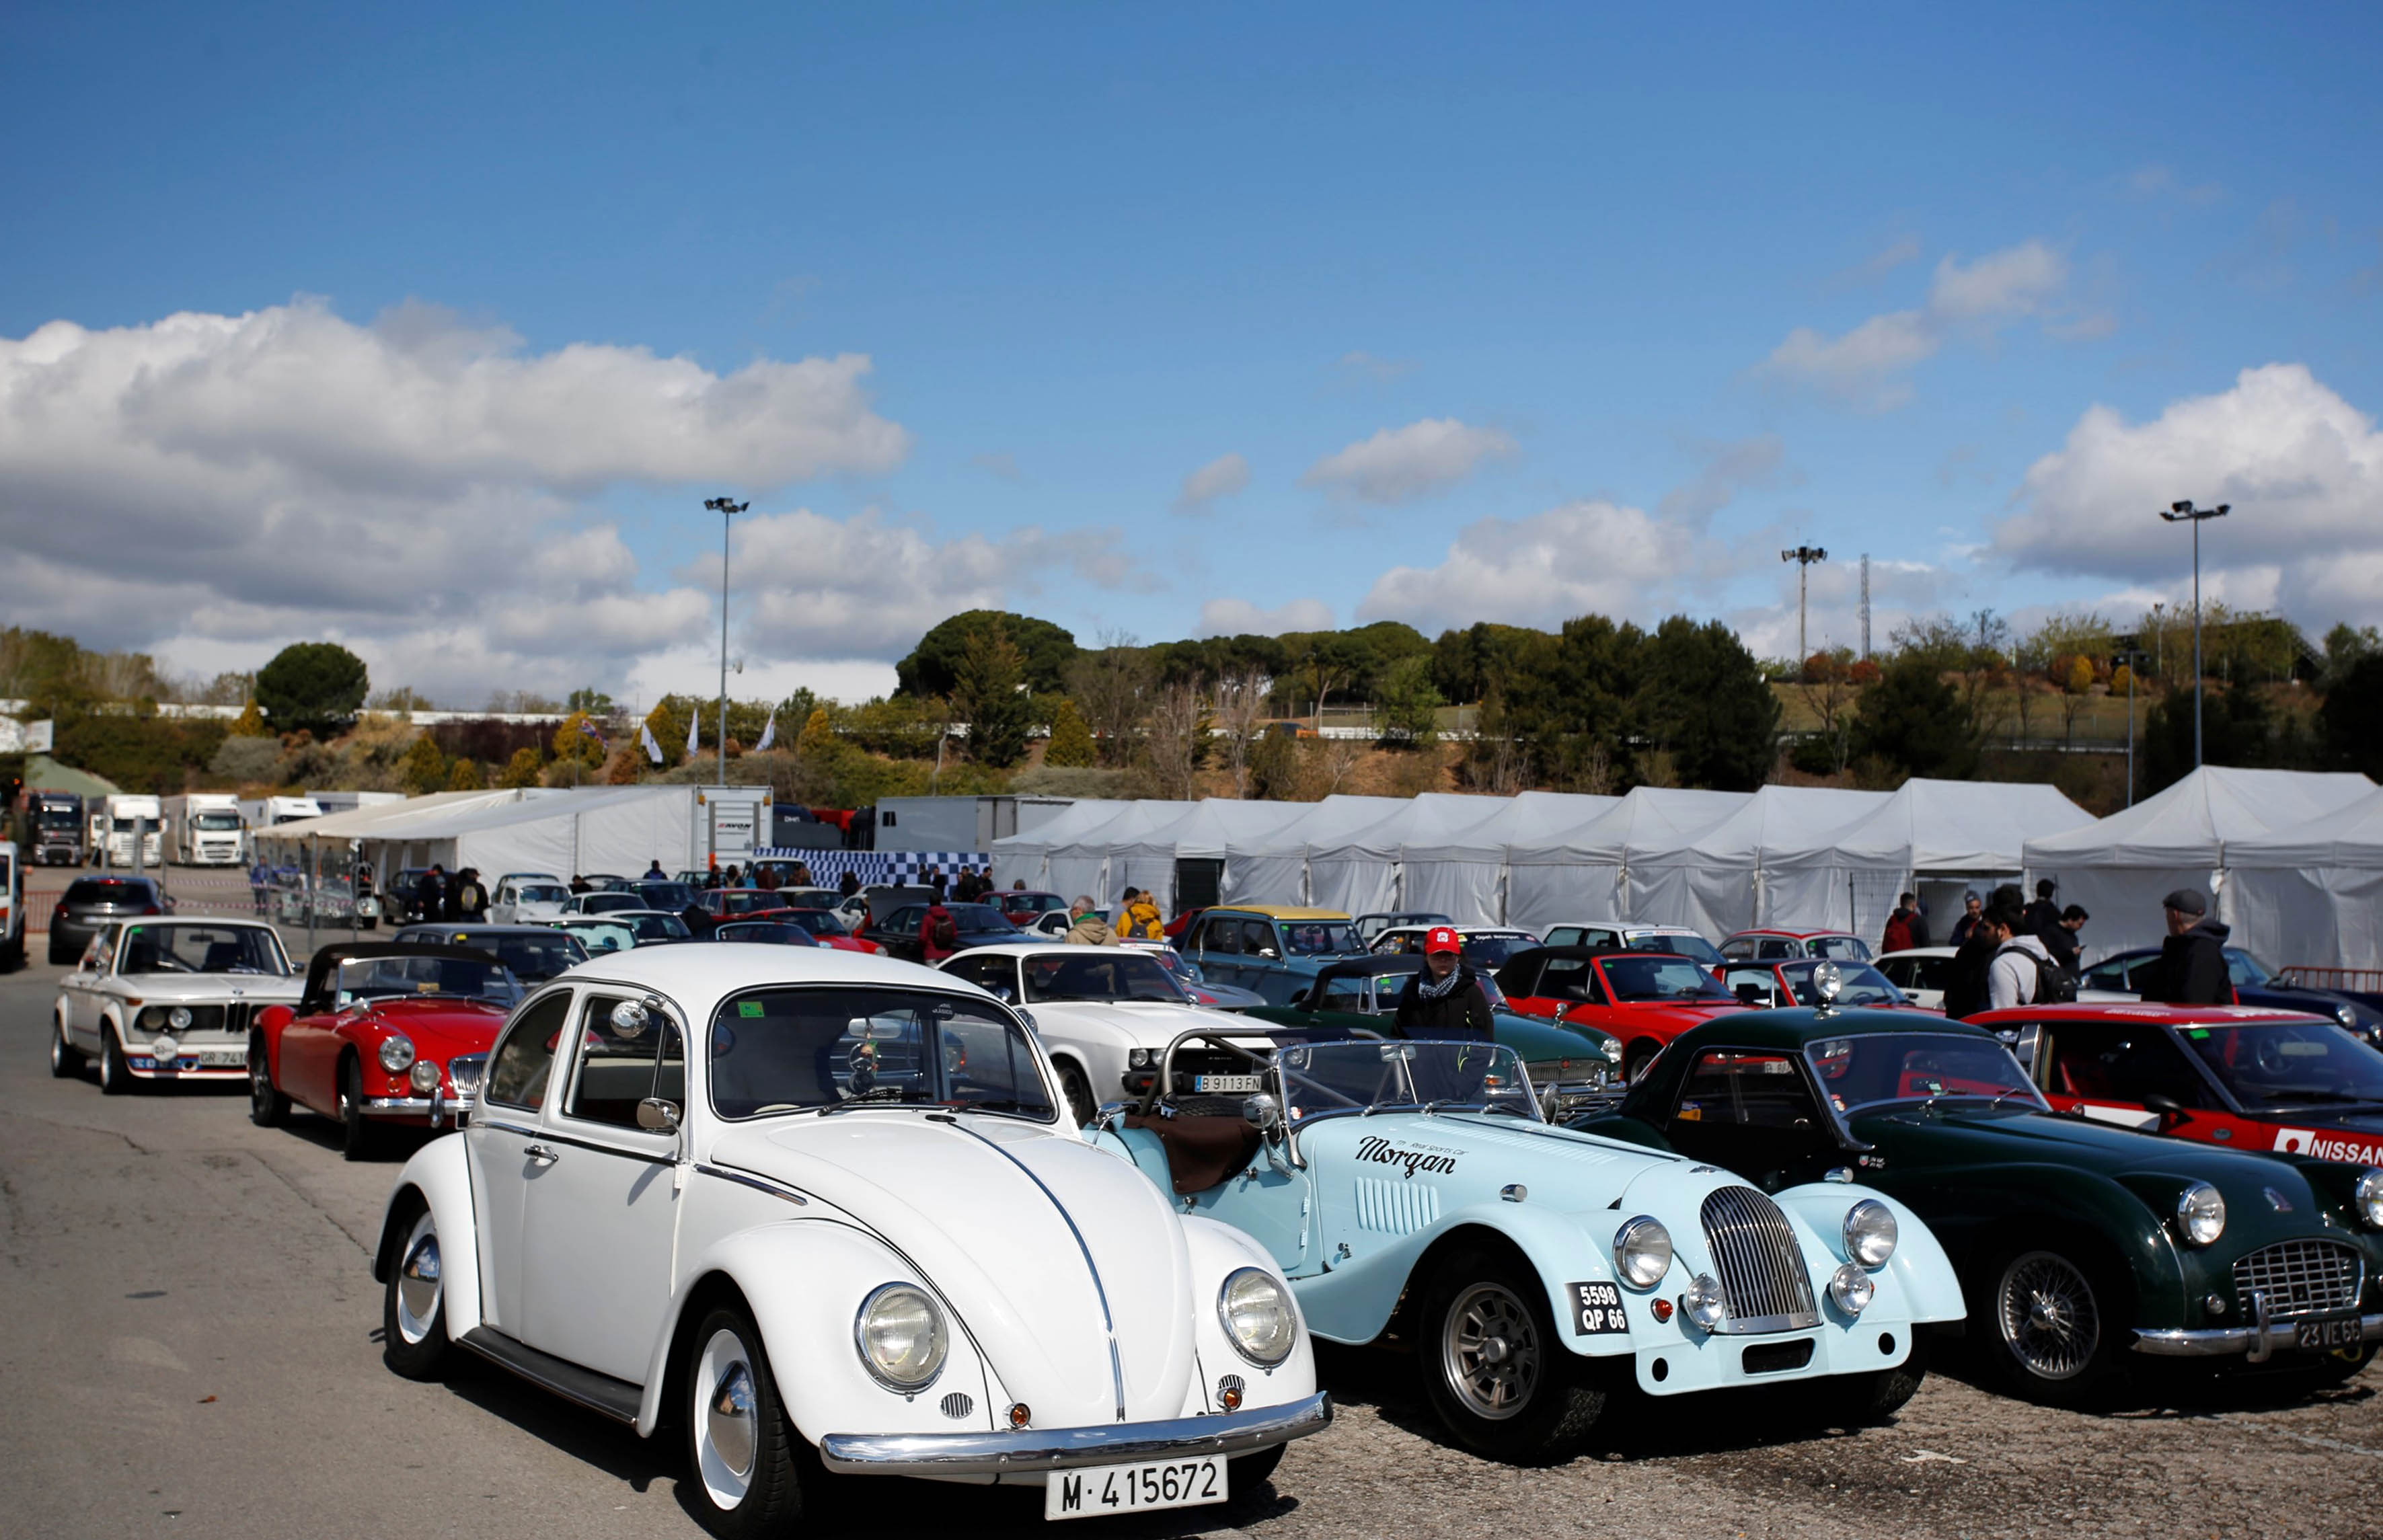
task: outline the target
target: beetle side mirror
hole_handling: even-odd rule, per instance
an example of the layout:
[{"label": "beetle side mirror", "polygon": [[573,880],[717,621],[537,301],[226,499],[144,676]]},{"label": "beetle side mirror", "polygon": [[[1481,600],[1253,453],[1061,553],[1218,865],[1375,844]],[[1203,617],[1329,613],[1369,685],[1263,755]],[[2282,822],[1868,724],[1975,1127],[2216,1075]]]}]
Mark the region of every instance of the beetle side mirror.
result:
[{"label": "beetle side mirror", "polygon": [[636,1124],[642,1131],[673,1133],[678,1130],[681,1121],[681,1110],[678,1104],[665,1099],[649,1097],[640,1101],[636,1111]]}]

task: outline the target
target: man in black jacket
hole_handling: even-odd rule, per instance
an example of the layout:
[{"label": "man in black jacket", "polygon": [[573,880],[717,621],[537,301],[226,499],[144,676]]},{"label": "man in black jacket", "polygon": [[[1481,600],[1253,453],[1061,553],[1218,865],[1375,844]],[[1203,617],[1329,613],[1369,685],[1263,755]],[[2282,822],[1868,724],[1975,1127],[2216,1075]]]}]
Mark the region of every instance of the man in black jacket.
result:
[{"label": "man in black jacket", "polygon": [[1494,1022],[1488,995],[1471,968],[1461,960],[1461,940],[1453,928],[1442,926],[1430,929],[1424,944],[1426,969],[1410,976],[1399,998],[1394,1023],[1402,1036],[1431,1040],[1469,1039],[1486,1041],[1494,1041]]},{"label": "man in black jacket", "polygon": [[2163,942],[2161,958],[2142,978],[2139,992],[2144,1000],[2187,1005],[2231,1004],[2236,1000],[2223,947],[2230,929],[2206,917],[2207,899],[2197,890],[2174,890],[2163,901],[2167,934]]}]

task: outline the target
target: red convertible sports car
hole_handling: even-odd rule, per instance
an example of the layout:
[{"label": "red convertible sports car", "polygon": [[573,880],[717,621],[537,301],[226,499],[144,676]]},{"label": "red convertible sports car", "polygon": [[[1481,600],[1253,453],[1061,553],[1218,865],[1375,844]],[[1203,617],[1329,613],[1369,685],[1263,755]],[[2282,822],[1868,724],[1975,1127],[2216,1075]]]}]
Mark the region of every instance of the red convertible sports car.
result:
[{"label": "red convertible sports car", "polygon": [[1517,954],[1494,976],[1511,1008],[1524,1014],[1596,1028],[1623,1042],[1624,1077],[1634,1080],[1674,1036],[1713,1018],[1747,1009],[1696,959],[1678,955],[1576,947],[1540,947]]},{"label": "red convertible sports car", "polygon": [[465,1118],[476,1099],[489,1047],[522,991],[511,974],[488,953],[457,947],[366,943],[327,946],[315,955],[299,1004],[271,1006],[257,1015],[248,1048],[252,1121],[262,1127],[285,1122],[293,1103],[341,1123],[346,1159],[366,1156],[381,1123],[436,1128]]}]

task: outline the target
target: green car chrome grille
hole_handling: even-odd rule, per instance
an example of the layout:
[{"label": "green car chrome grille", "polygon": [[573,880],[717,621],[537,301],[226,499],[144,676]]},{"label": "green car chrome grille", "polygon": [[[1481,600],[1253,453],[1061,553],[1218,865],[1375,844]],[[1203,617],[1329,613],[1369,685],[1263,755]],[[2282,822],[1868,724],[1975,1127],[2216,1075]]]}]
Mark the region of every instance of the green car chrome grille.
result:
[{"label": "green car chrome grille", "polygon": [[2323,1240],[2293,1240],[2268,1246],[2235,1261],[2231,1272],[2238,1295],[2246,1300],[2253,1290],[2262,1296],[2269,1318],[2287,1318],[2349,1310],[2357,1306],[2363,1281],[2363,1265],[2357,1253],[2347,1245]]}]

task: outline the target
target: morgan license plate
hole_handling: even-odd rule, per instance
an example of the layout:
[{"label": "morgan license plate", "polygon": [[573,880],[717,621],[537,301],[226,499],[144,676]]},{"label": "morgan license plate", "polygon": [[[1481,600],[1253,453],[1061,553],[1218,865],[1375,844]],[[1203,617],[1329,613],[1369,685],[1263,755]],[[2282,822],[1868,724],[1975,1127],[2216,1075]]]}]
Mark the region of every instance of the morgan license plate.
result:
[{"label": "morgan license plate", "polygon": [[2306,1320],[2294,1323],[2295,1345],[2298,1349],[2327,1350],[2359,1346],[2363,1340],[2362,1325],[2358,1317],[2352,1314]]},{"label": "morgan license plate", "polygon": [[1228,1467],[1223,1458],[1212,1456],[1187,1460],[1054,1471],[1045,1479],[1045,1520],[1059,1520],[1221,1503],[1228,1497]]},{"label": "morgan license plate", "polygon": [[1194,1076],[1194,1091],[1201,1093],[1254,1093],[1262,1088],[1262,1077],[1252,1074],[1206,1074]]}]

